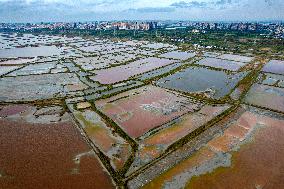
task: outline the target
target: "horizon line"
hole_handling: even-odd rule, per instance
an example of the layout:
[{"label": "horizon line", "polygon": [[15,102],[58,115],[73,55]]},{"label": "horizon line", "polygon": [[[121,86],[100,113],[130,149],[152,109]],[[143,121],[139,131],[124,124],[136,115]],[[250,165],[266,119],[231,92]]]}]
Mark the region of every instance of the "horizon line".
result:
[{"label": "horizon line", "polygon": [[266,22],[264,23],[270,22],[274,22],[272,23],[279,22],[284,22],[284,18],[283,20],[276,20],[270,19],[264,20],[266,19],[258,20],[227,20],[229,21],[221,20],[180,20],[176,19],[178,20],[173,19],[173,20],[166,19],[162,20],[163,19],[158,20],[146,19],[134,19],[132,20],[122,19],[120,20],[94,20],[86,21],[88,20],[82,21],[46,21],[28,22],[0,22],[0,24],[27,24],[52,23],[83,23],[102,22],[204,22],[230,23],[257,23]]}]

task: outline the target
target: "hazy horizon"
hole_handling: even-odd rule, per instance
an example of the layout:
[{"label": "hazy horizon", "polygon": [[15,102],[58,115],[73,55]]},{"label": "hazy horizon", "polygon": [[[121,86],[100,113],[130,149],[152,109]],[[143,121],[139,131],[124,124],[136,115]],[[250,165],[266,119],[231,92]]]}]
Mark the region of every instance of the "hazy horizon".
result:
[{"label": "hazy horizon", "polygon": [[216,23],[284,23],[284,19],[282,20],[236,20],[232,21],[214,20],[210,21],[206,20],[185,20],[187,19],[181,20],[165,20],[167,19],[155,20],[148,19],[142,20],[129,20],[124,19],[120,20],[91,20],[73,21],[43,21],[25,22],[0,22],[0,23],[15,24],[38,24],[45,23],[43,24],[54,23],[79,23],[77,22],[84,23],[103,22],[173,22],[171,23],[180,22],[197,22]]},{"label": "hazy horizon", "polygon": [[118,1],[112,0],[99,0],[95,1],[87,0],[27,0],[0,0],[0,18],[2,23],[53,22],[72,22],[103,21],[126,20],[164,20],[187,21],[208,21],[231,22],[255,22],[284,21],[284,0],[196,0],[192,1],[168,0],[158,0],[154,2],[150,0],[122,0]]}]

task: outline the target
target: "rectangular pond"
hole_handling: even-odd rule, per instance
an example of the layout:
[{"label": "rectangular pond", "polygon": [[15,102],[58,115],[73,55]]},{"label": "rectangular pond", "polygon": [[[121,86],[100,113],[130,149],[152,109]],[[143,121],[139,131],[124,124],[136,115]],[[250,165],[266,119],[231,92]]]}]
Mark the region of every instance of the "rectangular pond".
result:
[{"label": "rectangular pond", "polygon": [[224,54],[220,56],[217,58],[223,59],[235,61],[249,63],[247,62],[251,62],[254,58],[253,57],[238,55],[228,54]]},{"label": "rectangular pond", "polygon": [[201,60],[196,64],[217,68],[224,69],[233,71],[237,71],[238,70],[242,67],[246,65],[245,63],[244,63],[233,61],[226,60],[214,58],[206,58]]},{"label": "rectangular pond", "polygon": [[90,77],[93,81],[97,81],[103,84],[111,84],[129,79],[132,75],[133,76],[146,72],[150,71],[154,69],[158,68],[171,64],[175,62],[174,60],[164,59],[160,58],[150,57],[151,58],[147,58],[135,61],[125,65],[114,67],[112,67],[108,69],[99,70],[93,72],[97,75]]},{"label": "rectangular pond", "polygon": [[122,127],[124,131],[132,137],[136,138],[142,135],[150,130],[160,126],[163,124],[188,112],[193,112],[198,110],[201,105],[200,103],[195,103],[187,98],[161,88],[150,85],[125,92],[115,96],[109,98],[96,101],[95,104],[98,109],[115,121],[118,125]]},{"label": "rectangular pond", "polygon": [[284,74],[284,61],[278,60],[272,60],[266,64],[263,68],[262,71],[271,73],[280,74]]},{"label": "rectangular pond", "polygon": [[173,51],[165,53],[161,55],[160,56],[160,57],[167,58],[169,58],[181,60],[186,60],[194,57],[196,54],[192,52],[188,52],[176,51]]},{"label": "rectangular pond", "polygon": [[55,46],[41,46],[37,47],[30,47],[16,48],[6,49],[0,50],[0,58],[9,58],[26,57],[30,57],[47,56],[60,55],[61,51],[60,49]]},{"label": "rectangular pond", "polygon": [[245,77],[246,73],[228,73],[221,71],[217,71],[204,68],[196,67],[190,67],[172,75],[170,75],[157,81],[156,84],[159,86],[184,92],[191,93],[201,94],[214,99],[219,99],[229,94],[234,87],[236,86],[239,81]]}]

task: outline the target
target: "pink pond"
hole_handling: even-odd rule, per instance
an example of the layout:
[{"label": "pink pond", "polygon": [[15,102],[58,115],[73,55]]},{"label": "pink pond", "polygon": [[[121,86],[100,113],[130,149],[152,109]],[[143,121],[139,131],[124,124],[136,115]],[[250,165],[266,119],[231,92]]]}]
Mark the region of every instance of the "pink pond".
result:
[{"label": "pink pond", "polygon": [[32,116],[34,107],[26,105],[8,105],[10,106],[0,107],[0,123],[1,127],[0,134],[0,189],[46,189],[57,188],[63,189],[82,188],[86,189],[101,188],[115,188],[109,175],[103,167],[97,156],[85,141],[72,120],[71,116],[67,115],[61,121],[52,123],[35,123],[26,121]]},{"label": "pink pond", "polygon": [[274,110],[284,112],[284,89],[282,88],[274,87],[265,85],[255,84],[250,90],[247,95],[245,100],[246,100],[247,103],[258,106],[263,107]]},{"label": "pink pond", "polygon": [[93,81],[97,81],[103,84],[110,84],[126,80],[132,76],[133,76],[161,67],[171,64],[175,62],[174,60],[165,59],[161,58],[149,57],[151,58],[147,58],[135,61],[126,65],[116,67],[112,67],[112,68],[95,71],[96,76],[90,77]]},{"label": "pink pond", "polygon": [[112,119],[120,126],[132,137],[138,137],[150,130],[170,121],[188,112],[192,112],[199,108],[200,104],[193,103],[188,99],[175,93],[169,92],[166,90],[158,87],[152,86],[147,86],[125,92],[107,99],[100,100],[95,103],[98,109],[108,116]]}]

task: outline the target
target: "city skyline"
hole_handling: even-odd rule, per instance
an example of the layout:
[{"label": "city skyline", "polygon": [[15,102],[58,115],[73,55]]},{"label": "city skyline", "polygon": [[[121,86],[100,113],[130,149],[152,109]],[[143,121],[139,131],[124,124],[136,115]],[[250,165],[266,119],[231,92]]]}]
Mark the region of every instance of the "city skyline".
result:
[{"label": "city skyline", "polygon": [[70,0],[0,0],[0,18],[2,22],[63,22],[94,21],[129,20],[182,20],[205,21],[284,21],[284,2],[280,0],[200,0],[190,1],[168,0],[163,1],[159,0],[152,2],[149,0],[123,0],[119,1],[111,0],[100,0],[96,1],[84,0],[78,0],[76,1]]}]

